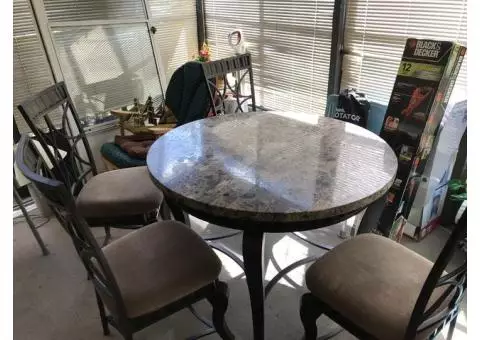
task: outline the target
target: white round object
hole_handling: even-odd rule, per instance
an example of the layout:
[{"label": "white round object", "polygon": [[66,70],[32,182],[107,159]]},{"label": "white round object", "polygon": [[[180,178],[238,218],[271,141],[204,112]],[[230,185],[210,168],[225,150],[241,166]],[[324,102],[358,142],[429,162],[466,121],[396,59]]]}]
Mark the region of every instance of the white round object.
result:
[{"label": "white round object", "polygon": [[243,54],[247,52],[247,46],[246,41],[244,35],[242,31],[237,29],[229,33],[228,38],[228,42],[236,54]]}]

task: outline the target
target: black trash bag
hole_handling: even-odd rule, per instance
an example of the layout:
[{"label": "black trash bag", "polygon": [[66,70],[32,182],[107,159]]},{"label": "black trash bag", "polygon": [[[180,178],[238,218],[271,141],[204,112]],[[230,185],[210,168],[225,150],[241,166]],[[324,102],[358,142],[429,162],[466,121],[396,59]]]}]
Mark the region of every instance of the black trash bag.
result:
[{"label": "black trash bag", "polygon": [[356,89],[349,88],[342,90],[339,94],[338,103],[335,111],[334,118],[357,125],[366,128],[367,126],[368,114],[370,107],[370,105],[364,93],[360,93],[356,91]]}]

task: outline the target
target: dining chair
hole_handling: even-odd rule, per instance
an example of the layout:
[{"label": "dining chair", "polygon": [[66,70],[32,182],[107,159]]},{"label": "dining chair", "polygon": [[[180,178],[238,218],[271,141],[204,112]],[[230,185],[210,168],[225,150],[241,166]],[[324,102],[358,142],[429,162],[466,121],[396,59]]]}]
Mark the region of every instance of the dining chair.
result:
[{"label": "dining chair", "polygon": [[305,340],[317,339],[316,321],[323,313],[351,333],[361,339],[395,340],[432,339],[449,323],[448,340],[452,339],[460,302],[465,294],[467,269],[466,259],[462,264],[448,273],[444,272],[452,258],[459,242],[463,237],[467,227],[467,215],[465,210],[435,262],[433,263],[402,245],[382,236],[371,234],[363,234],[341,244],[316,261],[306,272],[306,284],[310,292],[303,295],[301,299],[300,316],[305,332]]},{"label": "dining chair", "polygon": [[149,176],[146,166],[121,169],[102,173],[98,173],[94,158],[87,138],[77,113],[64,82],[59,82],[18,105],[19,110],[31,130],[45,151],[46,156],[53,166],[54,172],[71,191],[76,200],[78,213],[87,220],[90,226],[104,226],[106,233],[106,242],[110,237],[110,227],[134,228],[156,221],[158,212],[165,219],[169,219],[169,214],[165,205],[162,192],[154,185]]},{"label": "dining chair", "polygon": [[221,262],[212,249],[193,231],[186,226],[176,221],[159,221],[136,230],[102,248],[97,243],[86,221],[78,212],[78,205],[69,187],[46,166],[44,160],[34,147],[29,136],[25,135],[20,140],[16,156],[16,161],[20,170],[44,196],[63,227],[72,239],[74,247],[87,270],[94,287],[104,335],[109,335],[109,324],[117,329],[126,340],[132,340],[134,333],[202,299],[207,299],[213,306],[213,325],[222,339],[234,339],[225,322],[225,314],[228,304],[228,286],[218,279],[221,269]]},{"label": "dining chair", "polygon": [[[244,112],[245,105],[251,105],[252,111],[256,111],[256,105],[252,66],[251,55],[248,53],[222,59],[202,63],[202,68],[207,85],[210,97],[210,111],[216,115],[231,112]],[[229,79],[229,74],[233,74],[233,84]],[[248,83],[243,82],[248,75]]]}]

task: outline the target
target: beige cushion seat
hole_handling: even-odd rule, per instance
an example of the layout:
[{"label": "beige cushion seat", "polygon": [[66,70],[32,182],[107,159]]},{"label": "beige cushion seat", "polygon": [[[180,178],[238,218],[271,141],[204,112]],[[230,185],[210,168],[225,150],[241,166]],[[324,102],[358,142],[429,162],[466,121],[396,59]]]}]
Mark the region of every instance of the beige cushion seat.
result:
[{"label": "beige cushion seat", "polygon": [[[211,248],[193,231],[183,224],[173,221],[164,221],[154,223],[132,232],[103,248],[104,254],[115,277],[126,306],[128,317],[132,318],[158,309],[187,295],[207,285],[217,279],[221,269],[221,262]],[[109,301],[105,299],[107,306],[112,311]]]},{"label": "beige cushion seat", "polygon": [[97,175],[90,179],[82,189],[77,198],[76,205],[79,214],[86,218],[102,218],[137,215],[140,215],[158,208],[163,200],[163,195],[160,189],[155,186],[150,177],[146,166],[121,169],[105,172]]},{"label": "beige cushion seat", "polygon": [[[339,245],[314,263],[306,272],[306,284],[311,293],[338,313],[377,338],[388,340],[403,340],[412,313],[419,294],[432,267],[433,263],[405,247],[387,238],[372,234],[358,236]],[[437,289],[432,296],[431,303],[442,294],[443,289]]]}]

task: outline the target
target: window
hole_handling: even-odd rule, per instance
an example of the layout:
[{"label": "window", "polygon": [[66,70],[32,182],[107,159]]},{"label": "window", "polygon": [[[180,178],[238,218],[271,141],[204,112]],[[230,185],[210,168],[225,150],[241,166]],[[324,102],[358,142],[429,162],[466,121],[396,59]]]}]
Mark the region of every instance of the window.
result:
[{"label": "window", "polygon": [[148,0],[150,11],[150,22],[157,30],[154,36],[155,44],[159,51],[161,67],[165,73],[167,83],[174,71],[180,66],[191,59],[198,54],[197,27],[197,21],[195,4],[195,0]]},{"label": "window", "polygon": [[27,0],[14,0],[13,5],[13,76],[14,80],[13,99],[14,108],[13,106],[14,118],[21,133],[30,131],[16,106],[26,99],[54,83],[54,79],[45,52],[43,45],[38,33],[31,8]]},{"label": "window", "polygon": [[[345,47],[346,53],[343,59],[341,88],[356,87],[360,92],[365,92],[370,100],[383,104],[388,104],[405,43],[408,37],[458,41],[466,46],[467,40],[467,0],[412,0],[408,1],[356,0],[348,0],[347,17],[345,36]],[[467,59],[465,58],[454,89],[451,100],[466,98],[466,79]]]},{"label": "window", "polygon": [[51,36],[62,74],[76,109],[86,125],[92,125],[109,118],[109,110],[133,103],[134,96],[143,102],[151,95],[156,104],[162,101],[163,95],[156,63],[150,38],[145,8],[142,0],[101,1],[89,0],[44,0],[46,15]]},{"label": "window", "polygon": [[146,23],[134,23],[132,24],[109,24],[69,27],[53,27],[52,32],[63,75],[71,97],[79,114],[87,119],[88,126],[104,118],[101,113],[112,108],[116,108],[132,103],[134,96],[143,102],[151,95],[157,105],[163,97]]},{"label": "window", "polygon": [[[172,1],[168,0],[42,0],[34,3],[44,41],[57,79],[64,80],[81,119],[87,126],[111,119],[108,110],[132,103],[134,96],[144,102],[151,95],[156,106],[163,100],[163,93],[171,74],[179,66],[192,58],[197,50],[197,43],[195,0]],[[15,95],[20,97],[26,90],[25,98],[32,95],[53,83],[53,75],[40,39],[36,32],[36,25],[32,23],[33,17],[28,0],[16,0],[14,20],[15,32],[24,39],[20,42],[14,40],[14,59],[26,62],[15,64],[15,75],[19,80],[28,75],[30,83],[15,81]],[[27,38],[36,42],[35,49],[29,46],[28,55],[22,55],[17,58],[15,43],[22,48]],[[35,80],[36,87],[31,86],[30,78],[39,76],[35,73],[42,73],[42,81]],[[32,64],[30,58],[38,58],[37,64]]]},{"label": "window", "polygon": [[241,29],[245,35],[252,58],[257,105],[272,109],[310,113],[323,114],[325,109],[329,75],[334,0],[317,0],[287,1],[273,0],[267,1],[245,0],[238,1],[218,0],[205,0],[205,4],[207,39],[214,58],[222,58],[234,54],[228,44],[227,36],[233,29]]}]

